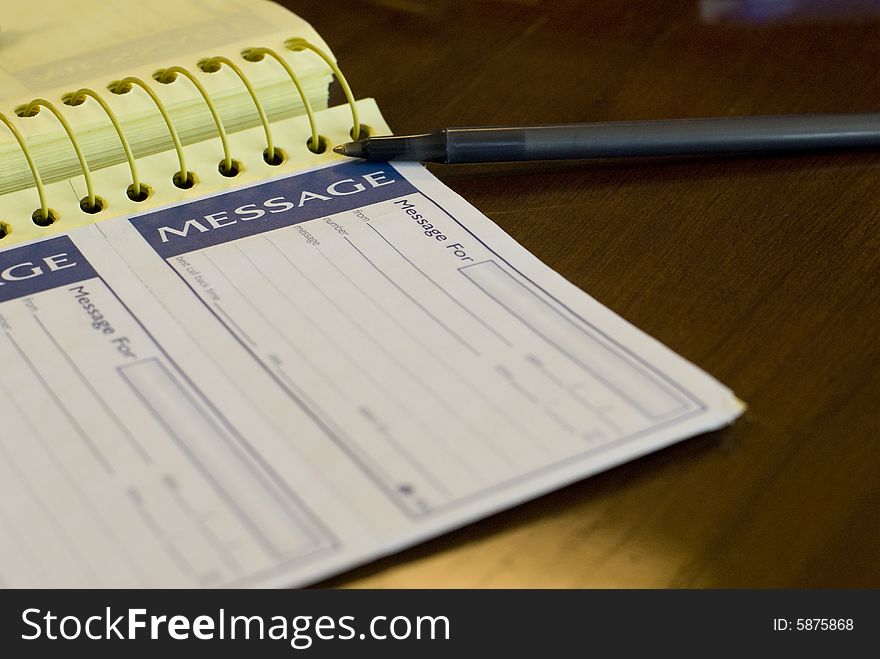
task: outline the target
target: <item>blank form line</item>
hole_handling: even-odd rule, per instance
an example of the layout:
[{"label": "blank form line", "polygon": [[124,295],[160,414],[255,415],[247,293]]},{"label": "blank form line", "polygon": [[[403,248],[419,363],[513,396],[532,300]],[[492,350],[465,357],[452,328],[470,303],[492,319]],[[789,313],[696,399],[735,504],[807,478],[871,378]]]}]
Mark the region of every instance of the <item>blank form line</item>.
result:
[{"label": "blank form line", "polygon": [[548,407],[545,407],[544,410],[547,415],[552,419],[562,428],[568,432],[572,434],[576,434],[576,429],[556,412],[552,409]]},{"label": "blank form line", "polygon": [[397,283],[393,280],[381,269],[362,251],[346,236],[345,241],[356,251],[384,278],[396,288],[415,305],[442,327],[452,336],[477,357],[481,354],[464,339],[430,311]]},{"label": "blank form line", "polygon": [[511,387],[532,403],[541,408],[544,413],[565,431],[571,434],[576,432],[576,428],[550,407],[545,404],[519,382],[514,374],[501,364],[496,367],[496,372],[506,379]]},{"label": "blank form line", "polygon": [[192,566],[178,550],[166,533],[160,526],[149,512],[145,509],[142,498],[139,492],[131,488],[128,492],[131,501],[143,523],[150,530],[154,537],[165,550],[174,563],[176,563],[180,571],[191,576],[197,576]]},{"label": "blank form line", "polygon": [[530,402],[536,405],[540,405],[541,401],[530,391],[521,385],[510,371],[504,366],[499,364],[495,367],[496,372],[504,378],[513,389],[517,391]]},{"label": "blank form line", "polygon": [[508,346],[513,348],[513,344],[507,338],[502,335],[491,325],[455,297],[447,290],[439,284],[414,263],[402,252],[382,233],[370,223],[366,225],[371,229],[408,263],[444,294],[452,301],[482,325],[500,340]]},{"label": "blank form line", "polygon": [[115,471],[111,465],[97,447],[90,439],[68,409],[66,407],[58,396],[46,381],[30,359],[12,336],[8,329],[6,335],[22,359],[34,375],[40,382],[45,390],[53,400],[58,408],[64,415],[94,458],[109,475],[115,475]]},{"label": "blank form line", "polygon": [[[479,388],[474,386],[468,379],[462,377],[458,371],[448,363],[437,356],[422,340],[418,335],[411,332],[409,328],[405,325],[393,314],[386,309],[325,254],[321,250],[317,252],[356,290],[360,292],[364,299],[369,300],[386,317],[422,348],[424,353],[435,360],[439,366],[455,377],[464,387],[470,389],[476,397],[482,400],[496,411],[501,419],[510,424],[514,430],[531,440],[534,446],[545,451],[544,445],[526,428],[517,424],[489,398]],[[434,394],[440,399],[439,394]]]},{"label": "blank form line", "polygon": [[225,543],[221,541],[213,531],[205,522],[202,515],[194,509],[180,491],[176,480],[171,476],[167,475],[161,480],[186,516],[191,520],[207,543],[218,551],[221,559],[229,568],[238,573],[242,572],[241,566],[229,551]]},{"label": "blank form line", "polygon": [[49,339],[68,363],[84,385],[92,394],[94,398],[101,406],[119,429],[135,450],[146,463],[152,463],[152,458],[143,447],[131,433],[127,426],[125,426],[107,402],[99,393],[94,386],[85,376],[80,369],[72,359],[67,351],[60,345],[55,337],[49,331],[38,315],[34,313],[33,318],[38,324]]},{"label": "blank form line", "polygon": [[549,371],[543,363],[534,355],[528,355],[525,360],[534,367],[549,380],[571,396],[578,403],[587,410],[594,414],[613,431],[619,435],[624,431],[614,422],[608,418],[606,413],[601,409],[595,406],[581,396],[576,389],[559,379],[556,375]]},{"label": "blank form line", "polygon": [[[253,347],[257,347],[257,343],[233,318],[223,307],[219,302],[214,301],[212,304],[215,309],[235,330],[244,339]],[[211,265],[248,303],[255,311],[260,312],[256,305],[253,304],[250,299],[245,296],[238,287],[230,278],[226,276],[222,268],[218,267],[216,263],[206,251],[201,254]]]},{"label": "blank form line", "polygon": [[[252,300],[224,271],[207,253],[201,254],[211,263],[218,275],[230,285],[253,311],[259,317],[281,337],[282,341],[300,357],[327,384],[343,399],[352,404],[348,396],[333,379],[328,377],[324,370],[318,367],[305,352],[298,347]],[[289,392],[293,392],[321,418],[324,425],[329,428],[339,437],[346,437],[347,441],[353,443],[347,436],[310,396],[297,385],[281,364],[272,362],[272,367],[277,379],[283,380],[279,384],[285,385]],[[283,298],[287,299],[286,295],[279,289],[273,280],[267,277],[249,255],[238,245],[233,245],[234,249],[251,264],[257,274],[273,288]],[[381,473],[386,480],[393,481],[376,462],[371,468]],[[232,326],[244,334],[239,325],[227,314]],[[301,316],[311,322],[310,318],[288,300]],[[252,341],[253,349],[259,348],[258,344]],[[288,433],[280,432],[281,436],[287,439]],[[316,330],[321,330],[318,326],[313,324]]]},{"label": "blank form line", "polygon": [[[448,402],[427,382],[405,364],[391,351],[382,343],[369,333],[363,332],[361,326],[334,300],[320,287],[315,284],[290,258],[276,243],[267,237],[266,239],[293,268],[345,318],[366,337],[374,343],[380,351],[393,361],[425,390],[430,392],[451,414],[456,415],[457,411],[453,405]],[[477,429],[463,419],[460,422],[475,434],[483,436],[488,449],[494,453],[498,459],[511,467],[516,467],[504,452],[496,450],[490,438],[486,437]],[[361,367],[355,361],[351,360],[356,366]],[[455,452],[449,453],[455,458]],[[400,409],[408,409],[405,405]],[[375,381],[371,376],[367,376]]]},{"label": "blank form line", "polygon": [[[245,512],[214,475],[199,458],[187,442],[154,405],[132,382],[128,381],[132,391],[139,399],[144,407],[164,430],[166,434],[188,458],[221,499],[223,499],[245,527],[250,529],[254,536],[269,556],[277,558],[281,555],[261,530]],[[221,436],[222,431],[215,421],[180,383],[174,380],[176,386],[191,406],[207,423],[215,433],[215,436]],[[157,361],[169,376],[169,379],[173,379],[165,365]]]},{"label": "blank form line", "polygon": [[[583,359],[542,332],[531,319],[524,318],[513,309],[505,302],[486,289],[483,284],[465,275],[481,290],[485,293],[488,298],[492,299],[526,327],[557,351],[598,381],[610,391],[615,394],[632,408],[640,413],[650,422],[655,418],[637,401],[633,397],[629,391],[612,382]],[[546,300],[541,300],[545,305],[558,313]],[[567,318],[563,316],[566,321],[579,328]]]},{"label": "blank form line", "polygon": [[[328,526],[306,506],[302,500],[278,474],[266,460],[220,411],[209,398],[205,397],[187,373],[177,363],[128,305],[104,278],[99,276],[100,280],[107,288],[121,306],[137,324],[156,349],[162,354],[192,391],[199,395],[227,434],[222,434],[227,446],[246,467],[253,476],[277,498],[279,494],[272,489],[271,484],[287,497],[282,508],[313,545],[312,550],[306,554],[300,554],[295,560],[285,559],[286,565],[303,560],[328,549],[338,547],[338,541]],[[175,314],[163,302],[161,294],[157,291],[133,269],[129,268],[129,272],[138,280],[145,289],[153,292],[155,301],[160,304],[170,319],[175,319]],[[200,342],[185,324],[176,321],[178,327],[188,338],[194,349],[199,351],[207,361],[214,361],[209,354],[202,349]],[[166,262],[186,285],[186,280]],[[108,534],[121,546],[118,539],[107,529]],[[206,308],[219,320],[212,308],[206,304]],[[108,247],[118,252],[108,240]],[[142,574],[142,581],[147,582],[148,578]],[[234,384],[226,374],[227,382]],[[102,518],[98,521],[106,526]],[[207,479],[210,486],[214,485]],[[119,254],[124,260],[124,254]],[[139,570],[140,566],[133,564]]]},{"label": "blank form line", "polygon": [[[340,428],[333,418],[329,415],[304,391],[302,387],[281,368],[276,368],[277,372],[282,381],[282,386],[286,388],[311,408],[314,414],[321,418],[323,423],[329,428],[333,429],[333,434],[354,446],[358,445],[350,439],[347,432]],[[375,471],[377,475],[389,482],[396,481],[383,467],[379,462],[372,460],[370,456],[361,450],[364,454],[360,459],[370,463],[370,469]]]},{"label": "blank form line", "polygon": [[[487,296],[545,342],[598,381],[650,421],[678,414],[688,406],[679,393],[662,380],[647,374],[629,359],[599,339],[584,326],[574,320],[496,263],[492,260],[462,267],[458,270]],[[634,388],[631,383],[632,374],[626,371],[632,371],[675,403],[677,407],[654,412],[649,408],[653,401],[639,400],[639,387]],[[613,368],[601,369],[602,359],[596,367],[594,357],[597,351],[592,348],[586,352],[580,344],[585,336],[595,348],[615,361]],[[575,343],[556,332],[556,339],[551,326],[547,325],[548,319],[554,319],[562,324],[566,330],[575,332],[578,336]],[[503,283],[484,278],[480,273],[485,273],[488,269],[503,277]],[[617,373],[624,373],[620,377],[614,378]],[[579,353],[586,355],[583,359]]]},{"label": "blank form line", "polygon": [[[398,441],[389,428],[383,428],[381,433],[391,445],[393,445],[398,452],[403,455],[412,466],[425,480],[429,482],[442,494],[447,497],[451,496],[451,492],[446,488],[444,484],[434,477],[421,461],[420,461],[402,444]],[[361,407],[361,413],[371,414],[370,410]]]},{"label": "blank form line", "polygon": [[29,480],[6,447],[5,442],[0,442],[0,451],[5,457],[5,462],[17,478],[21,486],[20,492],[26,493],[48,521],[52,530],[59,538],[76,561],[84,570],[92,583],[98,583],[97,575],[77,546],[70,537],[62,524],[55,516],[46,502],[32,486]]},{"label": "blank form line", "polygon": [[[298,354],[350,405],[356,405],[334,380],[330,378],[300,349],[253,303],[237,285],[229,280],[211,259],[212,264],[218,271],[263,319],[281,336],[283,341]],[[275,364],[274,369],[279,377],[283,379],[289,388],[296,390],[298,396],[314,409],[316,413],[321,415],[326,425],[333,426],[338,437],[346,437],[347,441],[354,444],[348,437],[322,409],[319,405],[298,386],[281,365]],[[251,265],[258,274],[308,322],[320,332],[320,327],[292,301],[276,284],[273,280],[265,275],[261,269],[245,251],[236,245],[237,250]],[[409,452],[401,451],[411,467],[423,475],[441,491],[448,492],[443,486],[439,484]],[[396,481],[377,462],[370,460],[372,464],[371,468],[376,470],[389,482]],[[345,354],[351,363],[354,363],[345,351],[331,339],[324,336],[341,354]],[[369,373],[355,364],[360,371],[377,386],[382,386]],[[420,426],[420,421],[408,414]],[[402,409],[406,408],[397,403]]]},{"label": "blank form line", "polygon": [[[383,392],[392,402],[418,426],[429,435],[440,441],[445,442],[444,438],[436,433],[430,426],[426,426],[422,420],[411,413],[408,407],[399,400],[371,372],[351,357],[347,350],[338,344],[331,338],[325,334],[324,338],[334,346],[339,353],[345,355],[350,363],[367,379]],[[290,265],[295,270],[332,305],[336,308],[339,313],[357,327],[357,323],[346,313],[295,264],[288,257],[280,247],[266,237],[269,243]],[[320,327],[306,314],[299,307],[289,296],[286,292],[277,287],[273,281],[262,272],[258,265],[245,255],[255,268],[297,312],[320,332]],[[374,343],[391,358],[417,382],[423,387],[431,391],[441,400],[428,384],[403,366],[385,347],[369,334],[363,334]],[[474,476],[475,475],[466,462],[462,462],[454,452],[450,450],[449,455],[460,467]],[[422,473],[424,467],[412,463],[416,458],[407,452],[404,457],[410,456],[413,468]],[[393,478],[387,478],[388,481],[393,482]],[[446,490],[442,485],[439,489]],[[319,251],[322,256],[327,257]],[[380,467],[378,471],[383,471]]]},{"label": "blank form line", "polygon": [[[350,438],[348,433],[341,429],[331,416],[327,415],[324,411],[296,382],[282,367],[276,367],[277,374],[291,391],[313,409],[315,414],[320,416],[327,427],[332,427],[336,436],[342,438],[362,453],[361,459],[369,464],[368,468],[372,470],[385,481],[391,485],[400,482],[383,468],[382,464],[373,459]],[[414,456],[386,434],[389,443],[393,444],[400,454],[413,470],[419,473],[437,489],[448,496],[448,490],[434,478]],[[346,402],[354,406],[354,403],[345,396]],[[375,385],[381,387],[379,382],[372,380]]]},{"label": "blank form line", "polygon": [[[24,549],[14,554],[19,558],[23,558],[26,563],[31,567],[34,575],[39,575],[44,571],[44,566],[40,565],[35,559],[36,551],[31,548],[30,544],[11,521],[0,516],[0,529],[2,529],[3,536],[12,539],[11,546],[20,549]],[[7,580],[4,587],[8,587],[9,583]]]},{"label": "blank form line", "polygon": [[215,302],[213,305],[217,312],[225,318],[235,329],[240,335],[244,339],[250,344],[256,348],[257,344],[240,326],[220,304]]},{"label": "blank form line", "polygon": [[[423,430],[437,439],[441,439],[428,427],[423,424],[419,418],[412,415],[407,408],[394,398],[370,372],[352,359],[345,350],[329,337],[325,335],[325,339],[333,345],[340,354],[346,355],[350,363],[356,367],[361,374],[382,390],[413,422]],[[418,472],[439,491],[448,495],[449,491],[436,479],[414,455],[404,449],[395,439],[387,435],[389,443],[395,446],[414,470]],[[244,256],[253,267],[256,272],[272,286],[280,297],[284,298],[299,314],[317,330],[321,328],[291,300],[286,293],[279,288],[275,282],[264,274],[262,270],[244,250],[238,248],[240,253]],[[276,366],[276,370],[289,386],[299,391],[299,395],[317,410],[321,411],[320,406],[313,401],[295,384],[293,380],[281,366]],[[386,473],[379,464],[370,460],[376,470],[383,475],[386,480],[392,483],[396,480]],[[330,380],[333,386],[348,403],[355,407],[355,402],[339,388],[338,384]],[[271,325],[283,338],[287,344],[293,346],[285,334],[279,330],[275,324],[266,319]],[[305,359],[325,380],[329,380],[321,369],[317,369],[311,360]],[[321,412],[327,423],[331,423],[331,419],[325,414]],[[339,431],[339,437],[347,437],[346,433]],[[297,352],[304,355],[297,347]],[[268,241],[276,248],[275,244]],[[467,467],[459,463],[463,468]]]},{"label": "blank form line", "polygon": [[[462,229],[470,235],[503,263],[543,293],[557,305],[578,320],[610,345],[634,362],[638,369],[651,374],[654,378],[658,378],[684,395],[702,411],[709,409],[706,403],[678,381],[610,335],[578,313],[506,259],[434,198],[421,191],[421,195]],[[659,427],[667,427],[667,419],[659,423]],[[682,418],[689,418],[693,412],[687,411]]]},{"label": "blank form line", "polygon": [[[275,330],[285,344],[297,354],[326,383],[347,403],[354,407],[354,403],[333,379],[328,377],[324,370],[318,367],[305,352],[298,347],[251,299],[236,283],[226,276],[222,268],[218,267],[214,260],[209,258],[209,262],[215,267],[219,276],[223,278],[267,325]],[[333,433],[353,445],[356,445],[348,436],[318,404],[288,374],[283,365],[273,362],[271,370],[281,382],[282,387],[292,393],[310,407],[315,415],[319,416],[326,427],[333,428]],[[260,268],[242,248],[236,245],[236,249],[251,265],[259,276],[266,282],[308,322],[319,332],[321,328],[291,300],[276,284],[273,280],[265,275]],[[364,455],[361,459],[366,459],[372,464],[369,468],[374,470],[389,482],[395,482],[393,478],[376,462]],[[336,349],[341,354],[346,354],[344,350],[329,338],[325,337]],[[280,433],[286,439],[287,433]],[[236,323],[233,327],[239,327]],[[412,466],[418,470],[418,466]]]},{"label": "blank form line", "polygon": [[[326,372],[317,365],[306,352],[299,348],[275,322],[267,316],[263,309],[255,304],[251,298],[242,291],[236,283],[226,276],[222,268],[217,267],[214,261],[209,259],[222,277],[238,292],[241,297],[255,313],[259,317],[281,337],[282,341],[300,357],[303,361],[309,365],[322,380],[342,397],[347,399],[348,397],[335,380],[329,377]],[[266,276],[255,262],[239,245],[234,246],[239,254],[249,262],[259,276],[268,283],[282,297],[286,298],[275,282]],[[311,322],[311,319],[301,312],[298,307],[295,307],[302,316]],[[317,324],[312,323],[316,330],[320,330]],[[279,370],[283,370],[283,366],[275,365]],[[255,342],[254,347],[258,347]]]},{"label": "blank form line", "polygon": [[[236,290],[240,293],[242,297],[250,306],[264,321],[275,329],[285,342],[310,365],[329,383],[336,388],[340,395],[344,395],[333,379],[327,377],[322,370],[317,368],[311,360],[274,325],[270,319],[266,317],[261,308],[257,306],[225,275],[221,269],[218,269],[218,273]],[[287,446],[302,460],[305,459],[295,442],[289,441],[288,437],[289,429],[284,429],[280,428],[274,415],[267,415],[266,420],[278,437],[287,442]],[[241,343],[242,347],[260,364],[269,375],[278,381],[278,376],[273,374],[266,364],[261,362],[258,358],[255,352],[256,345],[255,343],[250,347]],[[233,382],[239,394],[253,406],[258,406],[249,387],[240,387],[238,382]],[[210,310],[211,308],[203,299],[199,298],[195,290],[179,272],[172,267],[179,277],[197,297]],[[317,546],[327,542],[329,536],[327,532],[320,538],[316,538],[315,541],[316,548],[315,553],[323,551],[322,547]],[[244,258],[251,260],[247,255],[240,247],[236,245],[236,249],[241,253]],[[226,326],[227,330],[240,342],[242,337],[239,337]],[[321,473],[318,477],[330,486],[329,482]],[[300,561],[309,556],[305,555],[295,560]],[[194,340],[191,334],[187,332],[188,336]],[[290,392],[286,392],[288,396],[292,397]],[[254,266],[258,273],[262,276],[258,269]],[[279,382],[279,384],[283,390],[283,384]],[[213,265],[213,260],[209,260]],[[270,282],[274,287],[274,282]],[[222,324],[222,319],[218,318]],[[333,539],[332,543],[337,542]],[[207,256],[204,252],[202,255]],[[216,312],[216,308],[212,309]],[[187,328],[183,328],[185,332]]]},{"label": "blank form line", "polygon": [[623,433],[622,429],[613,421],[608,416],[606,410],[611,408],[601,408],[594,405],[582,397],[576,389],[569,387],[567,389],[575,400],[598,416],[602,422],[606,424],[611,430],[618,434]]},{"label": "blank form line", "polygon": [[[309,406],[301,396],[286,385],[277,372],[268,366],[254,350],[243,342],[241,338],[224,325],[230,334],[251,357],[278,385],[287,395],[324,433],[334,444],[357,464],[363,468],[362,458],[355,452],[347,441],[341,440],[336,428],[331,426],[325,421],[324,416]],[[200,297],[198,293],[181,273],[172,266],[170,266],[180,279],[218,320],[222,325],[222,320],[208,304]],[[387,488],[372,470],[365,469],[363,473],[381,490],[387,492]],[[320,528],[325,532],[324,539],[330,539],[334,549],[338,547],[338,542],[325,525],[321,524]],[[295,559],[301,561],[320,551],[321,547],[317,547],[310,553]],[[399,506],[405,514],[409,513],[408,509],[400,505],[397,500],[391,498],[392,502]],[[249,579],[242,579],[231,583],[250,583]],[[316,520],[316,526],[320,520]]]},{"label": "blank form line", "polygon": [[[76,495],[85,509],[91,514],[97,525],[106,535],[129,564],[134,572],[145,580],[147,580],[140,566],[134,559],[108,524],[103,514],[99,513],[85,495],[76,480],[72,478],[70,473],[59,460],[48,444],[42,432],[26,414],[22,413],[21,418],[29,429],[32,436],[36,437],[49,459],[56,467],[70,488]],[[8,389],[3,384],[0,378],[0,393],[15,405],[15,400]]]}]

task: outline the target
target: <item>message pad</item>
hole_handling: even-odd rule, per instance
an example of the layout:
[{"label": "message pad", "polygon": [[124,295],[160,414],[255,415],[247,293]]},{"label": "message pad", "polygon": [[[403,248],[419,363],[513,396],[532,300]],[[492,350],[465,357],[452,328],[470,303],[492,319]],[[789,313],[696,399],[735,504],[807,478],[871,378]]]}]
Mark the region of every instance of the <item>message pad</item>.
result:
[{"label": "message pad", "polygon": [[729,423],[742,408],[730,391],[563,280],[420,167],[346,162],[144,214],[85,227],[64,236],[0,252],[0,584],[10,586],[284,586],[304,584],[377,557],[686,437]]}]

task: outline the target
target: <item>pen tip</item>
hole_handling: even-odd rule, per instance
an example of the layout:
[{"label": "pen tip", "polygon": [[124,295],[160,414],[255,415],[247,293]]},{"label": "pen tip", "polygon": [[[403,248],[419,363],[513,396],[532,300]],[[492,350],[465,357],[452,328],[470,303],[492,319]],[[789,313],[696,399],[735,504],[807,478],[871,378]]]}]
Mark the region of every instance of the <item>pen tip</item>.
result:
[{"label": "pen tip", "polygon": [[334,153],[353,158],[366,158],[366,148],[364,143],[360,141],[356,141],[339,145],[333,148]]}]

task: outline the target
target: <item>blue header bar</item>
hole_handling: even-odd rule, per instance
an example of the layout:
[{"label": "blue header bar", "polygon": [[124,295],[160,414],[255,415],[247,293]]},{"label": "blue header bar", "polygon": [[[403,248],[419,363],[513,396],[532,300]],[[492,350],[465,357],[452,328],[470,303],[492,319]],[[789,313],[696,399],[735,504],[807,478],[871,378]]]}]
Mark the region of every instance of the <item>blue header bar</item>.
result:
[{"label": "blue header bar", "polygon": [[161,257],[167,258],[350,210],[413,193],[416,189],[390,165],[383,163],[350,162],[265,183],[257,186],[228,192],[129,220]]},{"label": "blue header bar", "polygon": [[60,237],[0,252],[0,303],[69,284],[97,277],[97,273],[67,236]]}]

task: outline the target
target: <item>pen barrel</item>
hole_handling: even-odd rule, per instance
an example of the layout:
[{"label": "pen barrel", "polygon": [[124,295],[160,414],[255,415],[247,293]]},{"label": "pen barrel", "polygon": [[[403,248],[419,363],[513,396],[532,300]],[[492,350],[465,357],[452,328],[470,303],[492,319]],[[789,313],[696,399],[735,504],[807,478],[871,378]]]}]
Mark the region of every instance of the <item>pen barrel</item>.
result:
[{"label": "pen barrel", "polygon": [[446,155],[446,136],[442,130],[437,132],[406,136],[402,138],[393,136],[368,138],[364,143],[364,152],[355,154],[359,157],[363,157],[368,160],[381,162],[398,160],[407,161],[443,162]]},{"label": "pen barrel", "polygon": [[593,123],[530,127],[468,128],[446,128],[446,163],[453,163],[653,156],[789,151],[880,146],[880,113],[767,116]]}]

